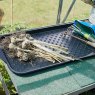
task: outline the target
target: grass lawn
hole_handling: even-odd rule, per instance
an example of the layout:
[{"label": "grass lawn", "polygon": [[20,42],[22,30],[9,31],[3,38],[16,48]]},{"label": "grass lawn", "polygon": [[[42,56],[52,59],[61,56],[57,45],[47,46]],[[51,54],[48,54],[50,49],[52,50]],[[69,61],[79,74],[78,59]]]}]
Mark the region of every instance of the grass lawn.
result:
[{"label": "grass lawn", "polygon": [[[58,4],[59,0],[27,0],[29,1],[25,0],[13,0],[13,21],[14,25],[16,23],[24,23],[32,27],[36,27],[49,25],[57,23],[56,22],[57,12],[58,8]],[[91,6],[88,5],[83,3],[81,0],[77,0],[77,1],[67,21],[71,21],[77,19],[83,19],[89,17],[89,13],[90,13]],[[3,0],[1,1],[0,2],[0,8],[3,9],[5,14],[4,15],[3,19],[2,24],[11,24],[11,20],[12,18],[11,13],[12,9],[11,4],[11,0]],[[64,0],[64,4],[65,3],[63,6],[62,17],[63,20],[65,13],[66,15],[66,12],[72,0]]]}]

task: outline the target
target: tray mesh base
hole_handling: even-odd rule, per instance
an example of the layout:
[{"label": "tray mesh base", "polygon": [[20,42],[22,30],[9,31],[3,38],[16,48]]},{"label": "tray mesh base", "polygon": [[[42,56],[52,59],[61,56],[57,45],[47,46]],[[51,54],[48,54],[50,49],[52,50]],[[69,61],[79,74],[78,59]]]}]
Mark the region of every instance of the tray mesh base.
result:
[{"label": "tray mesh base", "polygon": [[[60,45],[60,46],[64,46],[69,49],[70,55],[71,55],[77,58],[83,57],[94,52],[95,50],[95,49],[91,47],[76,39],[71,36],[65,34],[65,32],[69,31],[67,32],[72,33],[72,31],[67,29],[63,27],[64,28],[59,29],[55,29],[50,31],[46,31],[42,32],[40,31],[36,33],[31,33],[30,31],[31,36],[38,40],[39,40],[53,44]],[[12,58],[10,58],[10,57],[6,55],[6,52],[5,54],[8,61],[8,63],[7,63],[12,71],[15,73],[20,74],[25,74],[27,73],[36,71],[42,68],[48,67],[54,65],[59,63],[57,63],[52,63],[45,60],[42,60],[38,58],[38,59],[32,62],[20,62],[19,60]],[[60,63],[60,64],[64,64],[62,63]]]}]

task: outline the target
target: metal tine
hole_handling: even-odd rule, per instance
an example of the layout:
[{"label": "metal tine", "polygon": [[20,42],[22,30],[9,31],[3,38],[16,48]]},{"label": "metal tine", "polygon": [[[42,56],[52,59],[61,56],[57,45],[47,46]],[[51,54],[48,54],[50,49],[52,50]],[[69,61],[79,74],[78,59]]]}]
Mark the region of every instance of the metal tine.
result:
[{"label": "metal tine", "polygon": [[79,30],[82,31],[79,29],[80,28],[75,25],[72,25],[75,27]]},{"label": "metal tine", "polygon": [[[69,32],[70,30],[69,29],[73,30],[73,26],[72,26],[68,28],[66,34],[67,32],[67,35],[79,40],[78,37],[77,37],[72,34],[73,32],[74,31]],[[74,56],[74,57],[75,60],[84,61],[80,58],[78,58]],[[72,33],[71,34],[71,32],[72,32]]]},{"label": "metal tine", "polygon": [[72,29],[70,30],[73,30],[75,29],[79,31],[79,28],[78,28],[73,25],[71,26],[66,30]]},{"label": "metal tine", "polygon": [[73,30],[78,31],[76,32],[81,32],[82,35],[84,35],[82,31],[75,25],[74,27],[73,25]]},{"label": "metal tine", "polygon": [[72,30],[73,29],[77,31],[80,32],[80,30],[74,26],[72,26]]},{"label": "metal tine", "polygon": [[84,35],[82,31],[75,25],[76,26],[72,26],[71,28],[76,31],[79,32],[81,32],[82,35]]},{"label": "metal tine", "polygon": [[[66,34],[67,32],[67,35],[72,37],[85,43],[91,46],[91,45],[87,43],[88,42],[84,40],[79,37],[75,36],[71,33],[69,31],[71,30],[68,30],[73,28],[71,27],[68,28]],[[76,60],[83,61],[83,59],[81,58],[75,58]],[[88,57],[92,54],[88,54],[87,56],[83,56],[86,57],[88,56]],[[94,56],[95,53],[93,52],[92,52]]]}]

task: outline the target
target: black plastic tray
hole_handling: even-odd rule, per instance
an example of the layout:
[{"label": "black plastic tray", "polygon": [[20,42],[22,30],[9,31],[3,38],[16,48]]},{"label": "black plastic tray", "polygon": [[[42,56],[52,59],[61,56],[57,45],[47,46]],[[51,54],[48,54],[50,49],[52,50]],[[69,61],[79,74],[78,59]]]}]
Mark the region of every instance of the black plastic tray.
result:
[{"label": "black plastic tray", "polygon": [[[65,33],[68,29],[68,27],[69,27],[73,24],[71,23],[72,24],[59,25],[57,26],[45,27],[37,29],[31,30],[26,31],[26,33],[28,33],[36,39],[50,43],[55,44],[62,46],[64,46],[68,48],[71,55],[77,58],[83,58],[85,57],[94,55],[95,49],[90,46],[89,46],[78,40],[70,36],[66,35],[64,35],[64,31]],[[10,58],[1,48],[0,51],[0,57],[8,66],[11,71],[17,74],[21,75],[29,73],[34,72],[45,69],[52,67],[59,66],[59,65],[63,65],[66,63],[52,63],[45,60],[42,60],[38,58],[36,61],[31,63],[32,62],[22,62],[15,58]],[[0,37],[6,36],[8,35],[3,35],[1,36]],[[72,32],[70,31],[69,31],[70,33]],[[9,35],[11,34],[7,34]]]}]

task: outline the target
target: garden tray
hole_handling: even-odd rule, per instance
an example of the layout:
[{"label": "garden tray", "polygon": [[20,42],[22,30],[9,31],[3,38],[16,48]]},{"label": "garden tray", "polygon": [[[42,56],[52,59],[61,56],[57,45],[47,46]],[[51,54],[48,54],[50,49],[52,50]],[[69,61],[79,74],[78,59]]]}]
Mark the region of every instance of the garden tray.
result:
[{"label": "garden tray", "polygon": [[[83,58],[83,59],[94,55],[95,49],[90,46],[85,44],[85,43],[82,42],[77,39],[76,39],[69,35],[66,35],[65,32],[73,33],[72,32],[72,30],[68,29],[73,23],[68,23],[70,24],[59,25],[47,27],[39,28],[40,29],[35,29],[24,31],[27,33],[31,34],[31,36],[38,40],[44,41],[49,43],[58,45],[63,46],[69,49],[70,55],[71,55],[78,59]],[[0,57],[8,66],[10,70],[16,74],[21,75],[22,75],[35,72],[40,70],[44,70],[48,69],[48,71],[51,67],[53,68],[57,66],[59,66],[70,63],[71,65],[72,61],[68,62],[56,63],[52,63],[48,61],[39,59],[39,57],[36,61],[32,62],[22,62],[16,59],[17,58],[12,58],[7,55],[4,51],[5,50],[0,49]],[[12,34],[7,34],[9,35],[1,35],[0,38],[2,38],[6,36],[10,35]]]}]

